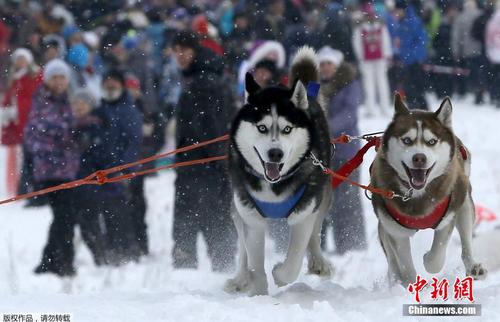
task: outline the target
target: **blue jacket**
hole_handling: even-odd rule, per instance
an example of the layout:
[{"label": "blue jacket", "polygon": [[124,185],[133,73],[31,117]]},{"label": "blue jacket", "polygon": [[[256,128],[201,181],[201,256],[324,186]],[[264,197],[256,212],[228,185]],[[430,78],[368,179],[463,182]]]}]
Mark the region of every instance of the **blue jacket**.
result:
[{"label": "blue jacket", "polygon": [[427,57],[427,47],[428,37],[423,23],[420,17],[416,14],[415,9],[411,6],[409,6],[406,11],[406,15],[394,27],[393,35],[400,39],[399,56],[401,62],[405,65],[409,65],[419,63],[423,63]]},{"label": "blue jacket", "polygon": [[[141,158],[141,147],[143,139],[142,132],[142,115],[134,105],[130,97],[125,92],[121,97],[114,101],[110,102],[103,100],[101,106],[95,114],[100,116],[104,123],[97,133],[93,130],[92,138],[100,143],[93,150],[89,151],[89,158],[92,158],[92,164],[87,164],[84,170],[91,172],[98,169],[105,169],[124,164],[136,161]],[[124,186],[120,183],[113,183],[100,186],[94,191],[109,195],[118,196],[125,192]],[[122,172],[130,172],[138,168],[130,168]]]},{"label": "blue jacket", "polygon": [[131,98],[125,93],[121,97],[114,101],[110,102],[103,100],[101,108],[103,113],[109,125],[104,130],[103,134],[105,163],[107,167],[113,167],[122,164],[136,161],[141,157],[142,134],[142,115],[132,102]]}]

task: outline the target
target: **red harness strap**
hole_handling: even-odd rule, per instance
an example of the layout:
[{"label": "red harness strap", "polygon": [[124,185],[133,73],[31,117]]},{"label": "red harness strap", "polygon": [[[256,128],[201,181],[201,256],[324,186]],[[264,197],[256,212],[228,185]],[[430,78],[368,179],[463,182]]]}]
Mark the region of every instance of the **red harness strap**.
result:
[{"label": "red harness strap", "polygon": [[411,216],[400,212],[385,202],[385,206],[387,211],[393,219],[401,225],[407,228],[412,229],[419,229],[436,228],[439,224],[446,213],[448,209],[450,201],[450,195],[441,200],[431,213],[421,216]]},{"label": "red harness strap", "polygon": [[468,158],[467,150],[466,150],[464,146],[460,146],[459,149],[460,152],[463,159],[463,160],[467,160]]},{"label": "red harness strap", "polygon": [[[359,150],[353,158],[348,161],[337,170],[336,173],[344,177],[348,177],[352,172],[360,166],[363,161],[364,156],[370,148],[374,146],[378,149],[380,142],[380,137],[373,137]],[[332,176],[331,181],[332,188],[334,189],[343,182],[345,181],[340,178]]]}]

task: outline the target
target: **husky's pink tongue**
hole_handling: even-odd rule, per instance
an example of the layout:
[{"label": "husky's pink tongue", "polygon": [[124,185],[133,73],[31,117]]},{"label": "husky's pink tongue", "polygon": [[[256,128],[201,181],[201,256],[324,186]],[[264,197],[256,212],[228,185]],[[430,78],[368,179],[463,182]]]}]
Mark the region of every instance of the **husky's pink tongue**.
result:
[{"label": "husky's pink tongue", "polygon": [[280,177],[280,165],[279,163],[269,162],[265,162],[265,170],[267,178],[273,181],[278,180]]},{"label": "husky's pink tongue", "polygon": [[410,169],[411,177],[411,185],[416,189],[421,189],[425,184],[427,177],[426,179],[427,170],[425,169]]}]

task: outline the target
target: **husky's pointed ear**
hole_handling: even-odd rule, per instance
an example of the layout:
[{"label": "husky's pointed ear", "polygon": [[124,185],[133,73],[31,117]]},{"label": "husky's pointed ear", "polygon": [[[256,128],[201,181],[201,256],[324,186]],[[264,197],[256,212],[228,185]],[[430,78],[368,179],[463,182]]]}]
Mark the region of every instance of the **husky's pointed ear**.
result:
[{"label": "husky's pointed ear", "polygon": [[398,93],[400,92],[396,92],[395,95],[394,102],[395,100],[395,116],[398,115],[405,115],[410,113],[408,108],[404,102],[402,96]]},{"label": "husky's pointed ear", "polygon": [[261,88],[255,80],[252,74],[248,72],[247,72],[245,76],[245,88],[248,95],[252,95],[256,92]]},{"label": "husky's pointed ear", "polygon": [[439,108],[435,113],[435,115],[440,122],[444,125],[450,128],[452,127],[452,106],[451,101],[449,97],[446,97],[441,104]]},{"label": "husky's pointed ear", "polygon": [[301,109],[306,110],[308,106],[307,95],[307,91],[305,87],[301,81],[297,80],[291,92],[292,93],[291,100],[294,104],[297,107]]}]

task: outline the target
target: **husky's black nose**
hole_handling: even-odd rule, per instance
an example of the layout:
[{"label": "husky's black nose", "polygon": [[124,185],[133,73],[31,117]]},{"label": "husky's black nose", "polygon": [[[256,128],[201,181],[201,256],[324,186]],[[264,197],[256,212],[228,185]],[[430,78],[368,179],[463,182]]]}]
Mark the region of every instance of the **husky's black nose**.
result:
[{"label": "husky's black nose", "polygon": [[412,158],[413,166],[416,168],[423,168],[426,166],[427,160],[426,155],[422,153],[416,153]]},{"label": "husky's black nose", "polygon": [[277,148],[273,148],[268,151],[268,155],[270,162],[272,162],[279,163],[282,159],[284,154],[282,150]]}]

